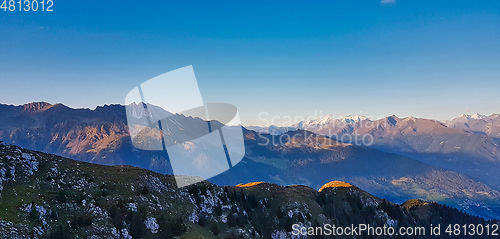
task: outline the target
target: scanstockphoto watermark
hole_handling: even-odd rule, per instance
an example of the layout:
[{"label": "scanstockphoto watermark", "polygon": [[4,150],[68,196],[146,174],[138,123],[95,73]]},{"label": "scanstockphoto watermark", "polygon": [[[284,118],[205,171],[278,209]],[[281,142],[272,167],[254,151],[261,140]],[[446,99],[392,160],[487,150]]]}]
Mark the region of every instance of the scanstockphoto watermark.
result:
[{"label": "scanstockphoto watermark", "polygon": [[[267,126],[258,131],[259,136],[262,140],[261,145],[273,144],[274,145],[285,144],[291,140],[295,141],[296,137],[306,137],[310,140],[313,134],[304,133],[304,135],[295,134],[291,136],[285,132],[290,131],[303,130],[315,133],[319,135],[327,136],[327,138],[323,137],[314,141],[321,144],[327,144],[331,139],[339,141],[343,143],[361,146],[371,146],[374,142],[374,136],[369,133],[359,133],[370,129],[379,126],[383,127],[387,126],[388,121],[375,120],[380,117],[376,117],[333,115],[321,115],[321,111],[316,110],[312,115],[304,116],[288,116],[270,115],[269,112],[260,112],[257,117],[263,124]],[[267,137],[266,134],[272,134],[278,137]]]},{"label": "scanstockphoto watermark", "polygon": [[[297,236],[391,236],[395,235],[408,236],[426,236],[426,227],[401,227],[397,229],[394,227],[385,225],[381,227],[375,227],[369,224],[363,224],[347,226],[337,226],[333,224],[325,224],[321,227],[305,227],[298,224],[292,224],[292,235]],[[432,227],[431,231],[432,231],[431,235],[440,235],[440,231]]]},{"label": "scanstockphoto watermark", "polygon": [[[196,78],[192,66],[188,66],[168,72],[141,83],[127,94],[125,99],[127,122],[133,146],[138,149],[148,151],[162,151],[167,152],[170,164],[178,187],[186,186],[215,176],[228,170],[240,162],[245,154],[243,134],[237,107],[226,103],[207,103],[203,102]],[[144,160],[151,160],[145,157]]]},{"label": "scanstockphoto watermark", "polygon": [[431,224],[426,227],[421,226],[405,227],[396,227],[385,225],[381,227],[368,224],[362,224],[346,226],[337,226],[333,224],[325,224],[321,227],[306,227],[300,224],[292,224],[292,235],[297,236],[380,236],[440,236],[444,235],[449,236],[499,236],[499,224],[439,224],[435,225]]},{"label": "scanstockphoto watermark", "polygon": [[[305,115],[297,115],[293,116],[287,115],[272,115],[268,112],[260,112],[257,116],[258,120],[263,123],[261,124],[269,127],[273,125],[283,127],[293,127],[298,125],[301,123],[307,124],[321,121],[321,119],[330,119],[330,122],[322,121],[327,124],[317,125],[320,129],[333,127],[342,128],[347,126],[353,123],[359,123],[363,127],[369,128],[375,126],[376,122],[375,121],[380,117],[367,116],[363,116],[359,115],[355,116],[338,114],[322,114],[323,111],[319,110],[314,110],[313,114],[304,116]],[[362,114],[362,110],[360,113]]]},{"label": "scanstockphoto watermark", "polygon": [[258,137],[261,139],[258,145],[262,146],[275,145],[285,145],[288,143],[298,142],[302,142],[306,144],[314,144],[317,146],[324,145],[328,145],[332,143],[331,140],[337,140],[343,143],[348,144],[352,144],[360,146],[369,146],[374,143],[374,139],[373,135],[369,134],[365,134],[361,135],[357,134],[346,134],[338,135],[334,134],[329,136],[321,137],[315,137],[318,135],[307,131],[302,131],[304,132],[292,134],[288,133],[284,133],[274,136],[269,137],[267,133],[258,132]]}]

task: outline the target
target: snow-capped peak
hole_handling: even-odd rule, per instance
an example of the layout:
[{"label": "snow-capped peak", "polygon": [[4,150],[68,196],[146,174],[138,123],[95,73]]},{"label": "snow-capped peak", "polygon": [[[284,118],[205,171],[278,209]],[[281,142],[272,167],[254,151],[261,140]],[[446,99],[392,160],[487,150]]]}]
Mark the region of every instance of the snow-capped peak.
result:
[{"label": "snow-capped peak", "polygon": [[356,115],[353,116],[349,115],[344,117],[343,117],[338,120],[340,120],[346,122],[348,122],[352,123],[361,121],[366,120],[368,120],[368,118],[364,116]]},{"label": "snow-capped peak", "polygon": [[367,117],[358,115],[349,115],[345,116],[341,115],[337,117],[335,117],[331,115],[327,115],[322,118],[317,119],[304,122],[304,121],[299,123],[295,125],[293,125],[299,128],[322,127],[326,125],[342,123],[343,124],[350,124],[358,122],[365,120],[370,120]]},{"label": "snow-capped peak", "polygon": [[314,120],[311,120],[310,123],[315,124],[327,124],[332,122],[336,119],[334,117],[329,114],[327,115],[322,118]]},{"label": "snow-capped peak", "polygon": [[472,119],[483,119],[488,117],[485,115],[481,115],[477,113],[471,116]]},{"label": "snow-capped peak", "polygon": [[465,114],[460,115],[459,118],[464,118],[468,120],[474,120],[487,118],[487,116],[476,113],[476,114],[471,115]]},{"label": "snow-capped peak", "polygon": [[268,133],[274,135],[278,135],[290,131],[294,131],[300,129],[306,129],[308,130],[317,128],[330,127],[342,127],[347,125],[352,124],[366,120],[370,120],[369,118],[364,116],[358,115],[348,115],[346,116],[340,115],[336,117],[332,115],[328,114],[320,118],[315,119],[306,121],[301,121],[292,125],[289,127],[281,127],[274,125],[264,127],[258,126],[247,126],[247,129],[253,130],[260,133]]},{"label": "snow-capped peak", "polygon": [[338,121],[350,123],[353,123],[368,119],[367,117],[358,115],[349,115],[345,116],[341,115],[339,117],[335,117],[331,115],[326,115],[326,116],[320,119],[312,121],[315,122],[317,124],[323,124],[330,123],[334,121]]}]

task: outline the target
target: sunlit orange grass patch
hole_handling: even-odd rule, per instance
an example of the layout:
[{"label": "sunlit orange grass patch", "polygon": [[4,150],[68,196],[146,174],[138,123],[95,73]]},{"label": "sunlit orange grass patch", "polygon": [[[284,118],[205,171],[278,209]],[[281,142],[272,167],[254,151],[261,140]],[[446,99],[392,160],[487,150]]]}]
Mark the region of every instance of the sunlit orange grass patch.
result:
[{"label": "sunlit orange grass patch", "polygon": [[252,182],[250,183],[245,184],[241,184],[235,185],[238,187],[250,187],[258,185],[263,183],[265,182]]},{"label": "sunlit orange grass patch", "polygon": [[332,181],[330,182],[325,184],[319,189],[319,193],[320,192],[325,189],[329,188],[342,187],[352,187],[352,185],[348,183],[341,181]]}]

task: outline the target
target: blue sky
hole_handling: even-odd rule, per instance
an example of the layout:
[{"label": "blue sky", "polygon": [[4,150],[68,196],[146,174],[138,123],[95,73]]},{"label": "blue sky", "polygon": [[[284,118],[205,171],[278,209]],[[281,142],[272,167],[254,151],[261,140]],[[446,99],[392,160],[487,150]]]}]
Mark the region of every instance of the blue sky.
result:
[{"label": "blue sky", "polygon": [[379,118],[389,115],[449,119],[464,113],[500,114],[500,1],[397,1],[386,3],[374,1],[162,1],[55,1],[52,12],[0,12],[0,102],[15,105],[35,101],[60,102],[72,107],[94,108],[98,105],[124,102],[126,94],[137,85],[160,74],[189,65],[193,65],[204,102],[229,102],[238,107],[243,124],[265,124],[258,118],[259,112],[268,112],[265,117],[308,116],[328,114],[361,114]]}]

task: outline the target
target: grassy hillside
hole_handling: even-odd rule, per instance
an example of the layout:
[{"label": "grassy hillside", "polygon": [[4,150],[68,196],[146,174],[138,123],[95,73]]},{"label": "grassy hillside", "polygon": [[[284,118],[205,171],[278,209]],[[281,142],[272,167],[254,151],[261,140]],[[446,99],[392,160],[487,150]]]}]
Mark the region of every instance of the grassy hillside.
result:
[{"label": "grassy hillside", "polygon": [[304,226],[318,226],[328,223],[338,225],[369,223],[374,226],[392,225],[396,227],[406,226],[427,225],[431,223],[485,223],[484,220],[435,203],[421,203],[409,202],[401,206],[373,196],[353,185],[337,182],[328,184],[319,192],[309,187],[299,185],[286,187],[262,182],[238,185],[234,187],[218,186],[205,182],[178,189],[172,176],[159,174],[143,169],[126,166],[105,166],[81,162],[0,143],[0,238],[175,238],[289,238],[294,223]]}]

